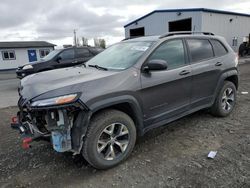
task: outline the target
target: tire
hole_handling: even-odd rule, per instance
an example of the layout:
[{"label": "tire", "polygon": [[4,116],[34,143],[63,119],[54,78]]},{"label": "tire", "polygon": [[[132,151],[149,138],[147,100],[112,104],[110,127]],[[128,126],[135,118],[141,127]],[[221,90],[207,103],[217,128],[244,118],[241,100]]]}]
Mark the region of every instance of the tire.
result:
[{"label": "tire", "polygon": [[[211,108],[211,114],[218,117],[225,117],[229,115],[233,110],[236,103],[236,93],[237,95],[235,84],[229,81],[225,81],[223,85],[223,86],[218,94],[212,107]],[[230,91],[232,92],[230,95]],[[229,105],[230,103],[230,107]]]},{"label": "tire", "polygon": [[120,111],[116,110],[104,110],[95,115],[90,121],[90,124],[84,139],[82,153],[84,157],[94,168],[101,169],[106,169],[111,168],[117,165],[126,159],[131,153],[134,147],[136,140],[136,130],[135,125],[132,119],[126,114]]}]

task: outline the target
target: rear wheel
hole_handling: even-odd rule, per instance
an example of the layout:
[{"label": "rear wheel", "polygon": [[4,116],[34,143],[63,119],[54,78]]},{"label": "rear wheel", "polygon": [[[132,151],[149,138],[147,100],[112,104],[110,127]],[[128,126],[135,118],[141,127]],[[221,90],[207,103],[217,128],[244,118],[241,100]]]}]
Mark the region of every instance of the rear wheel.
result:
[{"label": "rear wheel", "polygon": [[118,164],[127,158],[132,151],[134,147],[136,139],[136,129],[133,120],[126,114],[120,111],[116,110],[106,110],[99,113],[92,118],[86,135],[84,141],[83,149],[82,153],[85,159],[94,167],[100,169],[105,169],[110,168]]},{"label": "rear wheel", "polygon": [[236,101],[236,89],[235,85],[231,82],[229,81],[225,81],[223,86],[220,91],[211,109],[211,113],[216,116],[224,117],[230,114],[232,111],[235,105]]}]

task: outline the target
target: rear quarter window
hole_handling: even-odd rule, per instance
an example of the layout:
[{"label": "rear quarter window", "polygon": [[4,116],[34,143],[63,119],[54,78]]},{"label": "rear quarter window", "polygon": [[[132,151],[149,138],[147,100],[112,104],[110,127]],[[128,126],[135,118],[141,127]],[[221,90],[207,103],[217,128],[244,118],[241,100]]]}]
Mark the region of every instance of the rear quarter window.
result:
[{"label": "rear quarter window", "polygon": [[225,47],[220,41],[216,40],[212,40],[214,39],[210,40],[213,46],[215,55],[216,57],[221,56],[222,56],[228,53],[228,51]]},{"label": "rear quarter window", "polygon": [[206,39],[187,39],[187,42],[191,58],[191,61],[194,63],[209,59],[213,57],[214,57],[213,51],[210,41]]},{"label": "rear quarter window", "polygon": [[76,56],[77,58],[81,58],[90,57],[91,55],[91,54],[88,49],[83,48],[80,48],[76,49]]}]

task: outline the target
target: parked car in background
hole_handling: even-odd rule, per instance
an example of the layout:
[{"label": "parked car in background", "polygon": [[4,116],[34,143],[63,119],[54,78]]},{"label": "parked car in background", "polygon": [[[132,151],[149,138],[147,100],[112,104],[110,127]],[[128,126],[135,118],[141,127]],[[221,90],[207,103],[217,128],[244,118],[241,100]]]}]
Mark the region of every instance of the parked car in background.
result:
[{"label": "parked car in background", "polygon": [[81,153],[88,162],[96,168],[101,169],[111,168],[123,161],[129,156],[133,149],[138,135],[142,135],[149,130],[161,126],[202,109],[209,108],[212,114],[216,116],[225,117],[231,113],[236,103],[236,97],[238,85],[238,60],[236,54],[227,43],[224,38],[207,33],[172,33],[160,36],[154,36],[144,37],[123,41],[110,47],[87,62],[85,67],[75,67],[44,72],[22,79],[19,88],[20,98],[18,104],[20,110],[13,120],[12,127],[19,129],[23,136],[23,147],[28,148],[31,141],[50,138],[54,149],[58,152],[65,152],[69,151],[77,154]]},{"label": "parked car in background", "polygon": [[99,53],[104,50],[102,48],[88,47],[69,47],[71,48],[59,49],[55,50],[51,52],[40,61],[31,64],[31,63],[18,67],[16,71],[17,77],[21,79],[22,78],[28,75],[39,72],[51,70],[60,68],[73,66],[81,64],[86,62]]}]

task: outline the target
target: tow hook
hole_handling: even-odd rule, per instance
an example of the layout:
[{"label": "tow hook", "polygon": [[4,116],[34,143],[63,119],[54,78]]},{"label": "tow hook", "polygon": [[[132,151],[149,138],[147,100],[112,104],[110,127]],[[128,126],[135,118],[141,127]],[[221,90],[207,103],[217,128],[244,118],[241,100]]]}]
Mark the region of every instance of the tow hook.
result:
[{"label": "tow hook", "polygon": [[22,147],[23,149],[27,149],[31,148],[31,147],[30,143],[34,140],[30,137],[26,137],[28,138],[24,138],[22,142]]},{"label": "tow hook", "polygon": [[11,119],[11,122],[14,124],[18,122],[18,118],[15,116],[14,115]]},{"label": "tow hook", "polygon": [[19,123],[18,118],[14,116],[14,117],[11,118],[11,127],[12,129],[16,129],[19,130],[20,134],[22,134],[26,133],[27,129],[26,127]]},{"label": "tow hook", "polygon": [[16,116],[12,116],[14,117],[11,117],[11,128],[16,129],[18,129],[18,118]]}]

